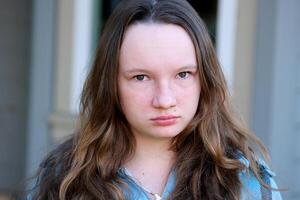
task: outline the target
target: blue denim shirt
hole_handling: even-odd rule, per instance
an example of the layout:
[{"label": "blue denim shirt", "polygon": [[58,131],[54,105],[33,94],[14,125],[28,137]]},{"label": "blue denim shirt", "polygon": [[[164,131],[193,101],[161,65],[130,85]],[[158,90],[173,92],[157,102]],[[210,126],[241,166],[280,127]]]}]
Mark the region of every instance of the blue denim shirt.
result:
[{"label": "blue denim shirt", "polygon": [[[264,200],[261,189],[261,185],[254,175],[250,170],[245,170],[239,173],[239,177],[242,184],[241,200]],[[128,188],[124,188],[126,199],[131,200],[150,200],[150,199],[146,191],[139,186],[134,180],[132,176],[129,171],[124,168],[122,168],[118,171],[118,175],[128,184]],[[162,200],[166,200],[175,187],[176,175],[175,171],[172,171],[169,176],[164,190],[162,196]],[[260,164],[264,167],[267,172],[269,176],[270,183],[269,183],[272,188],[278,188],[273,178],[275,175],[261,159]],[[270,192],[273,200],[282,200],[281,194],[277,191],[271,190]],[[238,160],[248,168],[249,168],[249,161],[242,157]]]},{"label": "blue denim shirt", "polygon": [[[261,186],[259,182],[254,175],[250,170],[245,170],[240,172],[239,177],[242,184],[241,200],[265,200],[262,195]],[[122,179],[128,184],[128,188],[124,188],[124,192],[126,196],[126,199],[131,200],[150,200],[146,191],[139,186],[134,180],[132,176],[129,171],[124,168],[120,168],[118,172],[118,176]],[[162,200],[166,200],[175,187],[176,178],[176,174],[174,170],[170,172],[167,182],[162,195]],[[260,163],[264,168],[268,174],[270,183],[268,184],[273,188],[278,188],[273,178],[275,175],[261,159]],[[277,191],[271,190],[272,200],[282,200],[281,194]],[[239,158],[240,162],[244,164],[249,169],[249,161],[243,157]],[[36,187],[28,195],[26,199],[29,200],[33,200],[32,196]]]}]

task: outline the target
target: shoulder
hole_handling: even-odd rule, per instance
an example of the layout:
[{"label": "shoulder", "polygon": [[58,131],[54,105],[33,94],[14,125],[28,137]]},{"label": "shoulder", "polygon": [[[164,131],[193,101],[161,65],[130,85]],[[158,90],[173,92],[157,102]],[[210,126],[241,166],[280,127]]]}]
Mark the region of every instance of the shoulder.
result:
[{"label": "shoulder", "polygon": [[[275,200],[282,200],[280,192],[275,190],[270,189],[263,187],[256,177],[253,172],[250,168],[249,162],[245,157],[241,156],[240,155],[239,161],[243,164],[245,165],[245,170],[243,170],[239,173],[239,177],[242,185],[242,193],[241,200]],[[257,162],[259,168],[259,172],[262,180],[271,188],[279,189],[276,183],[274,178],[275,174],[269,167],[262,159],[258,159]]]}]

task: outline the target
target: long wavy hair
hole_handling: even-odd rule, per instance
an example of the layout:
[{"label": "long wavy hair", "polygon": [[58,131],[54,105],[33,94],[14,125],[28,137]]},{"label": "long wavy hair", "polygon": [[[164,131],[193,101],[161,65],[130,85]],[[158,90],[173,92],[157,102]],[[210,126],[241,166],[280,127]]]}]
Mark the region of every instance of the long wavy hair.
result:
[{"label": "long wavy hair", "polygon": [[258,149],[260,153],[266,155],[265,149],[261,143],[240,121],[230,107],[229,98],[225,79],[218,62],[214,48],[204,24],[194,9],[184,0],[123,0],[116,8],[106,24],[102,32],[94,63],[86,80],[81,99],[80,127],[75,135],[50,153],[41,165],[35,199],[58,199],[62,200],[79,199],[95,199],[99,200],[116,199],[121,200],[126,199],[120,186],[125,183],[117,176],[117,172],[124,162],[135,151],[135,140],[131,132],[130,127],[122,111],[118,95],[117,80],[120,50],[125,33],[128,27],[135,23],[157,23],[174,24],[183,28],[189,35],[194,45],[199,72],[201,91],[201,95],[195,116],[186,128],[177,136],[173,139],[171,147],[177,156],[174,166],[176,173],[176,186],[169,198],[173,200],[204,199],[210,200],[223,199],[234,200],[239,199],[241,188],[238,173],[245,168],[240,162],[237,155],[241,154],[250,161],[250,168],[258,179],[261,180],[253,149]]}]

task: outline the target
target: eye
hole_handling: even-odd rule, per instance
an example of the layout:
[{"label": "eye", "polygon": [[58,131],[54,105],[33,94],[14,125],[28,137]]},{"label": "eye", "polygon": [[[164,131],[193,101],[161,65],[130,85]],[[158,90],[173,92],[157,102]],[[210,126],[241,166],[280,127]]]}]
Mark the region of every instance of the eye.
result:
[{"label": "eye", "polygon": [[135,80],[139,81],[143,81],[148,80],[148,79],[146,75],[137,75],[133,77]]},{"label": "eye", "polygon": [[183,72],[181,72],[177,74],[177,77],[181,79],[187,79],[191,73],[192,72],[185,71]]}]

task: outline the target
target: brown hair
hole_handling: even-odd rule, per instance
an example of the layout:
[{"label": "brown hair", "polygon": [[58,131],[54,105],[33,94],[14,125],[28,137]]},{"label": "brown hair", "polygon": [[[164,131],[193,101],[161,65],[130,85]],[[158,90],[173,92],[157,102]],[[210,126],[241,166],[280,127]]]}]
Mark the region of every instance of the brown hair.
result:
[{"label": "brown hair", "polygon": [[191,38],[195,48],[198,64],[201,87],[201,95],[196,115],[183,132],[173,139],[171,148],[178,154],[174,168],[176,172],[176,187],[169,198],[174,200],[191,199],[239,199],[241,187],[238,174],[244,167],[237,158],[240,153],[250,161],[250,168],[257,178],[261,181],[251,145],[255,144],[265,155],[265,149],[256,137],[249,132],[234,115],[229,103],[226,83],[215,53],[213,46],[204,24],[194,9],[184,0],[123,0],[115,10],[105,26],[101,36],[99,45],[94,63],[88,76],[82,93],[80,118],[81,126],[77,134],[54,150],[42,164],[38,184],[38,189],[35,196],[36,199],[100,199],[126,199],[119,185],[123,184],[117,173],[126,158],[131,155],[135,148],[135,141],[127,121],[122,112],[118,96],[117,79],[120,49],[126,28],[135,23],[161,23],[174,24],[183,27]]}]

